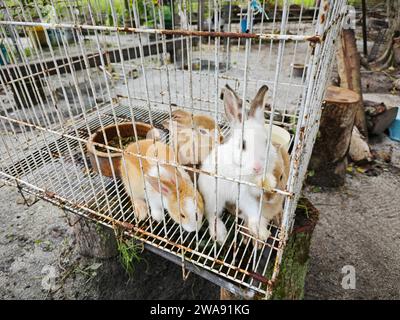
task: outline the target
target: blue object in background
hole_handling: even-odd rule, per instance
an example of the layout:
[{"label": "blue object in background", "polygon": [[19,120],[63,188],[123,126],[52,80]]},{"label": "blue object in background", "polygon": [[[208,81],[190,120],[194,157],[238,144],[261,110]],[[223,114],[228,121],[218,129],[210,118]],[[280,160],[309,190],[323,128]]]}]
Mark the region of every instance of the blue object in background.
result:
[{"label": "blue object in background", "polygon": [[396,119],[393,122],[389,128],[389,135],[391,139],[398,141],[400,141],[400,107],[398,107]]},{"label": "blue object in background", "polygon": [[243,33],[247,33],[247,17],[243,17],[241,21],[241,32]]},{"label": "blue object in background", "polygon": [[[5,46],[2,42],[0,45],[0,50],[1,48],[2,55],[0,55],[0,65],[4,65],[10,63],[9,58],[6,47]],[[5,61],[3,61],[3,56],[4,58]]]},{"label": "blue object in background", "polygon": [[269,18],[267,14],[264,10],[263,6],[259,1],[255,0],[251,0],[250,4],[252,11],[253,9],[254,14],[256,14],[260,13],[264,14],[264,15],[267,20],[269,20]]}]

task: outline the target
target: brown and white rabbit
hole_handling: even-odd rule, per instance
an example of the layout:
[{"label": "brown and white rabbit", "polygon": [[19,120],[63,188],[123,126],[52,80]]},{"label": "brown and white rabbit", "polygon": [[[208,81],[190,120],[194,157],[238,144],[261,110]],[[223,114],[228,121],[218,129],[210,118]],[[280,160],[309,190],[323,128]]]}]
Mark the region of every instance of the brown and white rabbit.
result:
[{"label": "brown and white rabbit", "polygon": [[[270,190],[274,188],[281,190],[285,190],[288,179],[289,173],[290,158],[288,152],[285,147],[277,144],[274,144],[277,150],[278,150],[274,168],[272,174],[274,178],[264,179],[257,181],[258,185]],[[262,206],[262,213],[265,218],[269,221],[274,220],[276,225],[280,225],[282,216],[283,207],[284,195],[275,192],[271,192],[265,191],[263,197]],[[269,185],[265,185],[267,180]]]},{"label": "brown and white rabbit", "polygon": [[[290,160],[288,152],[284,146],[273,143],[273,144],[277,150],[277,157],[272,172],[267,174],[265,180],[260,176],[256,177],[254,183],[270,191],[265,191],[263,195],[262,208],[262,215],[268,223],[273,220],[276,225],[279,226],[282,218],[284,195],[272,191],[274,189],[285,190],[289,173]],[[228,211],[235,216],[235,205],[231,203],[227,207]],[[247,243],[247,238],[245,238],[243,243]],[[261,248],[261,244],[259,242],[257,247]],[[246,220],[244,226],[248,228]],[[242,216],[240,211],[238,215]],[[259,196],[257,196],[258,202],[259,200]]]},{"label": "brown and white rabbit", "polygon": [[174,145],[174,150],[177,155],[177,159],[179,163],[185,165],[192,164],[196,165],[201,163],[208,155],[214,147],[215,143],[215,134],[217,134],[217,140],[222,143],[222,135],[218,126],[212,117],[200,114],[193,114],[193,130],[192,127],[192,114],[183,110],[175,110],[172,114],[172,119],[165,120],[162,124],[170,133],[170,142]]},{"label": "brown and white rabbit", "polygon": [[[143,174],[141,172],[139,158],[132,154],[125,153],[128,152],[161,160],[172,163],[174,160],[174,153],[171,147],[159,141],[155,141],[147,139],[129,144],[125,150],[124,154],[125,164],[121,161],[120,168],[121,176],[123,183],[125,189],[130,196],[135,209],[135,214],[139,221],[144,220],[148,214],[145,198],[145,194],[144,183],[146,186],[147,194],[152,217],[157,221],[162,221],[164,216],[163,207],[167,210],[172,219],[177,223],[181,223],[184,230],[192,232],[200,228],[204,210],[203,205],[203,199],[201,195],[195,188],[188,174],[182,168],[177,168],[176,176],[174,166],[166,164],[159,164],[160,183],[159,187],[158,171],[156,161],[142,158]],[[160,195],[161,190],[162,198]]]},{"label": "brown and white rabbit", "polygon": [[[238,179],[253,183],[264,171],[264,163],[268,160],[266,182],[272,176],[273,169],[277,156],[277,149],[271,144],[268,159],[266,154],[268,140],[268,132],[265,126],[264,111],[266,102],[268,87],[264,85],[259,90],[252,102],[247,118],[240,97],[226,84],[223,94],[225,113],[230,122],[231,133],[228,139],[221,145],[217,145],[203,162],[201,168],[204,171],[230,178]],[[227,230],[221,218],[222,211],[227,203],[236,203],[238,192],[238,184],[230,180],[218,178],[218,189],[216,193],[216,179],[211,175],[200,173],[198,181],[199,189],[203,196],[205,203],[205,214],[209,223],[210,236],[222,245],[227,235]],[[263,241],[268,239],[270,232],[267,228],[268,222],[260,212],[259,203],[260,188],[250,186],[246,184],[240,183],[239,209],[242,217],[245,221],[250,233]],[[244,123],[241,122],[244,115]],[[214,161],[217,157],[218,162]],[[271,180],[270,184],[275,183]]]}]

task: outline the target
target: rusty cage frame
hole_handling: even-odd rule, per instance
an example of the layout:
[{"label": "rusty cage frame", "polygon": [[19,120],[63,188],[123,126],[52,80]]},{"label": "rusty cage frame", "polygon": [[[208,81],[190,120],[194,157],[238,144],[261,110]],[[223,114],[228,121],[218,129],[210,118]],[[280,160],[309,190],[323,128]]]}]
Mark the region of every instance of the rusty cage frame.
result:
[{"label": "rusty cage frame", "polygon": [[[181,1],[124,1],[125,7],[120,11],[122,1],[106,0],[47,1],[31,0],[27,1],[0,1],[1,50],[0,55],[1,93],[0,112],[1,134],[0,177],[5,183],[19,187],[59,206],[110,227],[122,226],[126,234],[143,242],[147,248],[181,265],[185,276],[185,269],[195,272],[242,296],[251,297],[255,294],[270,297],[288,235],[293,226],[295,210],[318,128],[323,96],[330,72],[334,50],[334,42],[346,13],[344,0],[334,1],[321,0],[305,6],[309,1]],[[270,225],[272,235],[259,250],[244,238],[250,237],[238,218],[225,213],[223,218],[235,240],[218,247],[210,238],[206,227],[188,234],[167,215],[160,224],[149,218],[139,224],[132,213],[132,206],[112,165],[111,153],[124,151],[101,142],[94,145],[105,148],[112,174],[107,177],[96,172],[87,155],[87,141],[95,131],[112,124],[145,122],[157,127],[178,108],[210,115],[220,124],[223,135],[230,130],[224,118],[220,91],[226,82],[245,98],[251,97],[260,85],[268,84],[272,93],[271,103],[265,115],[270,133],[274,124],[291,131],[290,149],[291,155],[289,179],[285,190],[274,190],[285,196],[281,226]],[[293,65],[300,62],[306,66],[301,76],[295,78]],[[190,172],[199,172],[198,168],[172,163]],[[161,137],[167,142],[168,132]],[[95,155],[95,163],[99,165],[99,159]]]}]

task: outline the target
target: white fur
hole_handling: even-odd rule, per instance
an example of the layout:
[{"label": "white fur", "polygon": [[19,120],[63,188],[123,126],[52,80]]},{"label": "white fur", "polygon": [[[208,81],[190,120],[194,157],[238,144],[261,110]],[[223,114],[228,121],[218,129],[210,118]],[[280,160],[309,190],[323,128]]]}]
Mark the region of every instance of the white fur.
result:
[{"label": "white fur", "polygon": [[[151,211],[151,215],[155,220],[159,222],[163,220],[164,214],[163,208],[170,212],[171,212],[166,196],[161,197],[160,193],[156,190],[146,181],[146,186],[148,193],[149,204]],[[194,200],[191,196],[190,198],[184,199],[185,211],[189,218],[189,223],[182,223],[182,228],[188,232],[192,232],[200,228],[202,219],[202,213],[197,213],[198,219],[196,223],[196,208]],[[179,172],[184,180],[185,180],[191,185],[193,184],[187,172],[178,168]],[[172,178],[172,174],[164,168],[160,166],[160,176],[168,177]],[[156,166],[149,169],[148,174],[150,176],[157,177],[158,175]]]},{"label": "white fur", "polygon": [[[163,208],[168,210],[168,203],[165,196],[161,197],[160,193],[156,190],[146,181],[146,188],[151,212],[151,216],[158,222],[163,221],[164,213]],[[149,169],[148,174],[149,176],[156,177],[158,176],[158,170],[156,166],[154,166]],[[168,176],[169,172],[160,166],[159,168],[160,176],[165,175],[163,176]]]},{"label": "white fur", "polygon": [[[232,132],[228,140],[224,144],[216,146],[205,160],[202,165],[201,169],[207,172],[213,173],[226,177],[238,179],[254,183],[257,177],[254,173],[253,168],[255,161],[259,161],[264,166],[266,156],[268,133],[264,123],[263,112],[256,112],[254,116],[244,121],[244,128],[243,135],[246,142],[246,148],[242,153],[242,161],[240,161],[241,125],[238,121],[231,121]],[[237,198],[238,186],[236,182],[228,181],[224,179],[218,178],[218,191],[216,195],[216,183],[215,178],[206,174],[200,174],[198,181],[199,189],[203,196],[205,208],[205,214],[208,220],[210,235],[222,244],[226,238],[227,232],[226,227],[220,218],[226,202],[235,203]],[[267,240],[270,234],[267,228],[268,221],[259,214],[259,201],[256,197],[260,195],[260,189],[242,184],[240,184],[239,208],[241,212],[241,215],[246,222],[251,233],[263,240]],[[277,150],[272,144],[270,147],[266,178],[271,177],[277,156]],[[215,159],[216,153],[218,158],[217,173],[215,169]],[[242,164],[241,175],[239,175],[240,171],[240,163]],[[275,177],[271,183],[276,185]]]},{"label": "white fur", "polygon": [[196,224],[196,208],[194,199],[190,198],[188,198],[184,200],[185,211],[189,216],[189,220],[190,222],[184,225],[183,225],[185,230],[189,232],[192,232],[198,230],[201,226],[201,222],[200,218],[202,217],[197,217],[199,218]]}]

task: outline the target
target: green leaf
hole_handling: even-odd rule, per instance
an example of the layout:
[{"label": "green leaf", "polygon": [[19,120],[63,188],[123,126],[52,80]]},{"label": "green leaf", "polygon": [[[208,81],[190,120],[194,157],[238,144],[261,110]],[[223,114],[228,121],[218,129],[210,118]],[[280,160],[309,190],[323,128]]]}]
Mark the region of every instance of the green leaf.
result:
[{"label": "green leaf", "polygon": [[321,187],[317,186],[316,186],[312,188],[312,192],[317,193],[321,192]]}]

